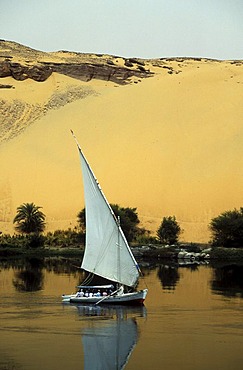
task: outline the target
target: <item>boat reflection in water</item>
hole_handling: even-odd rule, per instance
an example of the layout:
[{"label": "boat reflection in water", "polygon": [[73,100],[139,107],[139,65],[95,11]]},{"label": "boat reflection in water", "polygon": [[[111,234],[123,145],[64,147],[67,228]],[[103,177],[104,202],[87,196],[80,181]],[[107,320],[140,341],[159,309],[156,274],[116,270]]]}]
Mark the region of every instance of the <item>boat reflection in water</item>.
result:
[{"label": "boat reflection in water", "polygon": [[124,369],[138,341],[139,331],[136,318],[141,317],[146,317],[146,309],[144,306],[140,307],[120,307],[94,306],[83,306],[77,306],[79,315],[89,317],[89,327],[82,330],[82,339],[84,354],[84,370]]}]

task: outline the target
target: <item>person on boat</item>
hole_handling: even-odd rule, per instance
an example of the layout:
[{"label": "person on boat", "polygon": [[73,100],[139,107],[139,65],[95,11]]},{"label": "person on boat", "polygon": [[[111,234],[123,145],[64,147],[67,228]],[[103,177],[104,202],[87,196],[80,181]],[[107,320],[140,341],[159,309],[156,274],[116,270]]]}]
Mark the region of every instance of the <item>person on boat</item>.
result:
[{"label": "person on boat", "polygon": [[124,293],[124,287],[122,284],[117,291],[117,295],[123,295]]},{"label": "person on boat", "polygon": [[85,297],[88,297],[89,295],[89,291],[86,291],[85,293]]},{"label": "person on boat", "polygon": [[98,290],[98,292],[96,294],[97,297],[100,297],[101,295],[100,290]]},{"label": "person on boat", "polygon": [[79,297],[83,297],[84,295],[84,293],[82,289],[76,293],[76,296]]},{"label": "person on boat", "polygon": [[102,295],[105,296],[107,296],[107,291],[105,291],[107,290],[103,291]]}]

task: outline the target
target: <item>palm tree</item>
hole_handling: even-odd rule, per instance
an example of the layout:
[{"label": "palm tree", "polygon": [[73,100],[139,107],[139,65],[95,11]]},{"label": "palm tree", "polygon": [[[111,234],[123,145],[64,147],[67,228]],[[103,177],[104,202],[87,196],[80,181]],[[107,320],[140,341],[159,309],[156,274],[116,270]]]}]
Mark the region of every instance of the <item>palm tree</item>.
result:
[{"label": "palm tree", "polygon": [[36,206],[34,203],[24,203],[18,207],[17,210],[17,214],[14,219],[13,223],[16,223],[15,229],[19,232],[27,234],[35,233],[38,234],[44,231],[45,227],[45,217],[44,213],[39,210],[39,209],[43,207]]}]

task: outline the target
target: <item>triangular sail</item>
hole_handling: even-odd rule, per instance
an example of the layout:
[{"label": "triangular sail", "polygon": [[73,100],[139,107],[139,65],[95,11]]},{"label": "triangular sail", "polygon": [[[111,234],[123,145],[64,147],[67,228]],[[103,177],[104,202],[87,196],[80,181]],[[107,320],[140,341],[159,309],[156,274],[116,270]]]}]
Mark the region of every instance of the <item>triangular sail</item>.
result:
[{"label": "triangular sail", "polygon": [[82,168],[85,199],[86,223],[86,243],[85,252],[81,267],[85,270],[113,281],[129,286],[134,286],[138,280],[139,274],[139,267],[131,251],[123,232],[94,175],[94,174],[81,150],[78,144]]}]

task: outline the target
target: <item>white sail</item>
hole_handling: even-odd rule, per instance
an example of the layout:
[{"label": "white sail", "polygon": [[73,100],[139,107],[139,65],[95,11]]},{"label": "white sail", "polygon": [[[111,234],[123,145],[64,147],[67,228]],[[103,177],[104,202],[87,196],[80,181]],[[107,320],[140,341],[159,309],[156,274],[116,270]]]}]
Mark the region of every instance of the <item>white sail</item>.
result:
[{"label": "white sail", "polygon": [[127,241],[112,210],[105,197],[87,161],[78,145],[81,160],[83,177],[85,200],[86,222],[86,243],[85,252],[81,267],[85,270],[113,281],[129,286],[134,286],[139,276],[139,267],[131,251]]}]

